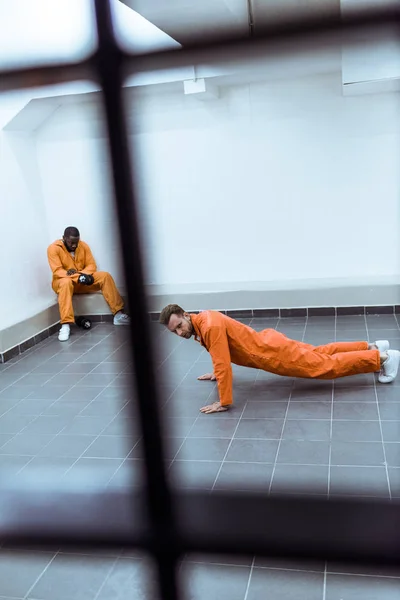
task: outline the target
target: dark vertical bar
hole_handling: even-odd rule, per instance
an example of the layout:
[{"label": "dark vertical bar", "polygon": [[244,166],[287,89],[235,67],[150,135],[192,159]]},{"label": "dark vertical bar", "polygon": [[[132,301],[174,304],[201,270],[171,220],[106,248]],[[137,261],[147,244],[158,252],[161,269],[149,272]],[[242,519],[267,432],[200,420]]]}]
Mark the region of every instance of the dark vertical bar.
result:
[{"label": "dark vertical bar", "polygon": [[135,375],[143,439],[147,480],[146,494],[154,541],[153,552],[158,564],[161,597],[176,600],[178,596],[176,576],[176,569],[179,552],[176,527],[164,462],[164,456],[160,416],[158,408],[156,380],[150,334],[150,320],[147,311],[141,255],[137,206],[131,175],[131,164],[122,94],[123,79],[122,75],[123,55],[117,45],[114,37],[109,0],[95,0],[95,5],[99,47],[97,54],[97,69],[103,90],[105,110],[109,141],[125,275],[131,317],[130,338],[135,366]]}]

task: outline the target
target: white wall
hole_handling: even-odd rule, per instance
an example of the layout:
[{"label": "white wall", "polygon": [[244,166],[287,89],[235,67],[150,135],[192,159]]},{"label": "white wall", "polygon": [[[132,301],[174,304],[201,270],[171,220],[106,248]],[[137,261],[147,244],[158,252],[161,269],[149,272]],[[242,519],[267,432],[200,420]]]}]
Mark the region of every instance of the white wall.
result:
[{"label": "white wall", "polygon": [[49,243],[61,237],[66,226],[75,226],[79,228],[82,239],[91,245],[99,270],[111,271],[119,285],[123,284],[122,270],[120,264],[119,240],[115,213],[113,207],[113,189],[110,176],[108,152],[102,124],[101,112],[97,104],[86,103],[82,104],[61,106],[36,133],[36,148],[42,183],[43,197],[48,223]]},{"label": "white wall", "polygon": [[155,282],[169,286],[200,283],[214,290],[225,283],[268,281],[286,282],[293,279],[349,278],[399,274],[399,216],[400,166],[399,96],[394,94],[344,98],[341,94],[341,77],[337,74],[295,80],[226,88],[219,101],[203,103],[179,94],[170,98],[156,97],[141,106],[137,113],[138,143],[144,178],[153,186],[149,206],[157,235]]},{"label": "white wall", "polygon": [[[178,91],[137,97],[130,110],[133,119],[132,138],[137,150],[136,175],[142,200],[142,220],[149,283],[161,285],[168,292],[187,286],[199,291],[240,288],[255,282],[273,282],[282,286],[293,280],[333,281],[336,277],[369,281],[377,275],[399,275],[399,214],[400,166],[399,105],[397,93],[342,98],[341,76],[338,74],[222,88],[220,100],[203,103]],[[50,233],[54,239],[68,223],[77,225],[94,250],[100,268],[112,271],[121,280],[114,215],[109,207],[112,191],[108,175],[108,160],[99,116],[93,104],[62,106],[37,133],[37,148]]]},{"label": "white wall", "polygon": [[54,303],[54,295],[49,286],[49,276],[43,265],[46,256],[45,251],[48,239],[45,209],[41,196],[40,179],[35,156],[34,141],[31,135],[23,133],[5,133],[0,131],[0,187],[1,209],[1,251],[2,257],[0,270],[2,282],[2,293],[0,297],[1,330],[38,313]]}]

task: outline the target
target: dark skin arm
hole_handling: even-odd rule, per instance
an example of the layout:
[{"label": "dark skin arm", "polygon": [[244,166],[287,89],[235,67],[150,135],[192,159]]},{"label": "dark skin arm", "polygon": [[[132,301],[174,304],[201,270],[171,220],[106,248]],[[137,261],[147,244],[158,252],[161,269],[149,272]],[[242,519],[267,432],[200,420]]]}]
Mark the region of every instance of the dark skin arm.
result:
[{"label": "dark skin arm", "polygon": [[70,269],[67,271],[67,275],[70,276],[75,274],[78,272],[74,269]]}]

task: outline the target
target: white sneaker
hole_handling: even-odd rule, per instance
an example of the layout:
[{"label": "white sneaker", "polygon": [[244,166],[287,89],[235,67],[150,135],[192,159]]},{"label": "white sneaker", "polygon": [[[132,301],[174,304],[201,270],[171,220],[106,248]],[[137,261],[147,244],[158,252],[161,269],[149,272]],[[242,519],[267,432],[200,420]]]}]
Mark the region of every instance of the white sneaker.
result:
[{"label": "white sneaker", "polygon": [[400,352],[396,350],[387,350],[388,358],[383,364],[378,379],[380,383],[391,383],[396,377],[398,372],[400,361]]},{"label": "white sneaker", "polygon": [[61,328],[59,332],[58,337],[59,341],[66,341],[69,339],[70,335],[70,325],[68,324],[62,324]]},{"label": "white sneaker", "polygon": [[378,340],[374,342],[380,352],[385,352],[390,349],[390,344],[388,340]]},{"label": "white sneaker", "polygon": [[114,325],[130,325],[130,318],[127,314],[122,312],[119,312],[114,315],[113,322]]}]

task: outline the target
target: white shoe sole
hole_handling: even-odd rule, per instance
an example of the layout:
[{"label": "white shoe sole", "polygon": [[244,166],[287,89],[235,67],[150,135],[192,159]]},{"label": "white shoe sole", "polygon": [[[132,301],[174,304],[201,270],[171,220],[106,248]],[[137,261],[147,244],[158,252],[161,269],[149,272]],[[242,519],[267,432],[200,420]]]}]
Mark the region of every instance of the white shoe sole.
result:
[{"label": "white shoe sole", "polygon": [[400,363],[400,352],[396,350],[389,350],[388,353],[389,358],[382,366],[381,373],[378,378],[379,382],[385,384],[393,382],[397,375]]}]

